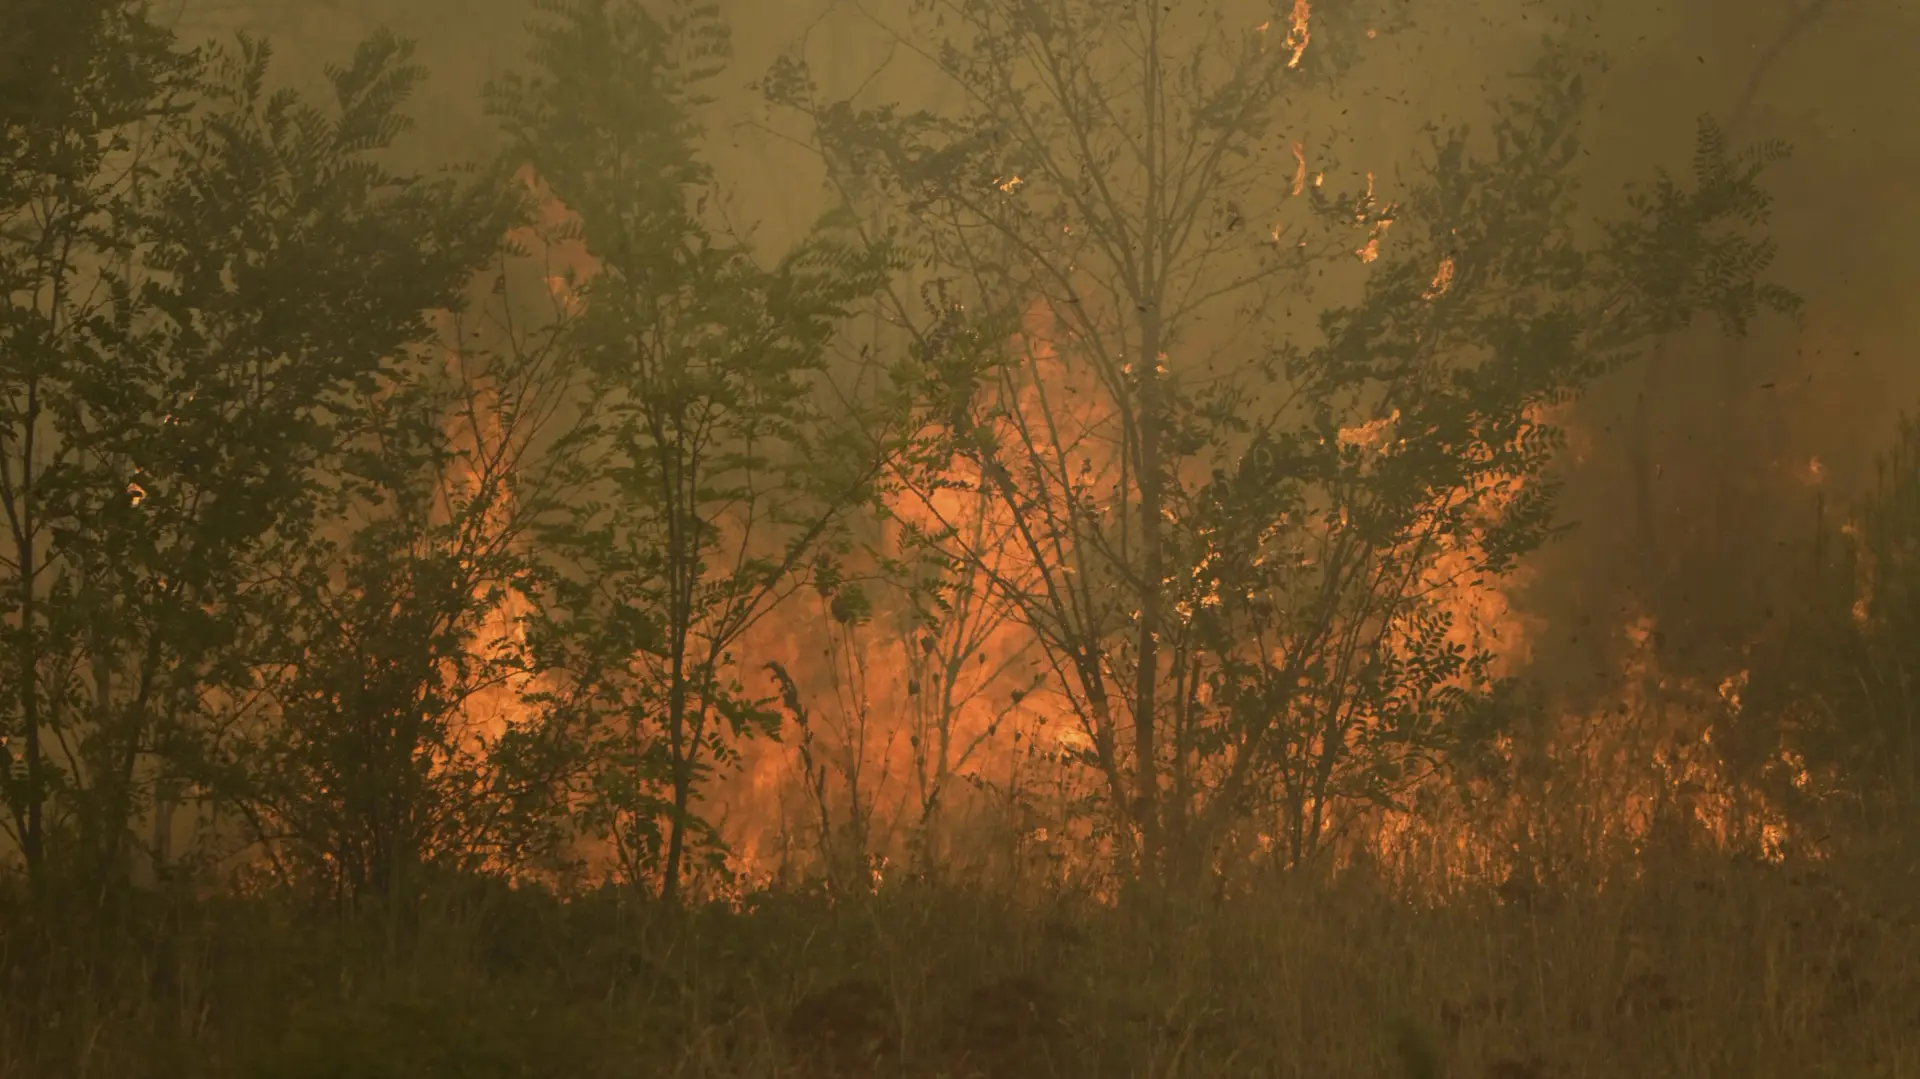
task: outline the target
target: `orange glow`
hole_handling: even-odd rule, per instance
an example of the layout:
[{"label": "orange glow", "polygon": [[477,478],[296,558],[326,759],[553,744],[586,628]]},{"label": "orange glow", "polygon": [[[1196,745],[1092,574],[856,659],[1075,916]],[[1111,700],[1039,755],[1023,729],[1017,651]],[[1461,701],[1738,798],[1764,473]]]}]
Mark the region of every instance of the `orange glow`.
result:
[{"label": "orange glow", "polygon": [[[828,598],[803,591],[742,640],[735,673],[754,695],[773,695],[762,666],[771,659],[792,673],[809,716],[805,733],[789,720],[781,740],[743,744],[738,768],[722,774],[702,792],[698,805],[731,850],[721,895],[819,869],[823,836],[861,814],[869,885],[916,863],[915,842],[933,843],[938,862],[996,859],[1011,872],[1051,880],[1094,874],[1113,848],[1072,805],[1086,791],[1086,769],[1071,758],[1094,750],[1096,733],[1053,686],[1031,632],[1002,613],[976,612],[987,624],[968,637],[940,618],[916,619],[894,595],[878,596],[871,624],[841,622]],[[1551,790],[1485,788],[1475,815],[1428,805],[1417,813],[1345,810],[1353,826],[1336,859],[1365,858],[1439,892],[1504,879],[1527,867],[1529,844],[1569,840],[1591,853],[1644,850],[1674,818],[1723,848],[1751,844],[1765,857],[1780,858],[1791,839],[1783,815],[1729,782],[1712,751],[1715,718],[1740,713],[1747,672],[1696,686],[1660,671],[1651,618],[1635,614],[1619,628],[1630,658],[1617,675],[1618,705],[1599,714],[1555,716],[1541,745],[1526,749],[1511,735],[1496,741],[1494,755],[1512,773],[1522,752],[1544,752],[1558,771]],[[1009,346],[1014,360],[980,388],[970,414],[1003,447],[1057,439],[1042,485],[1101,507],[1121,491],[1116,411],[1087,363],[1070,363],[1056,350],[1072,340],[1046,303],[1035,302]],[[1043,567],[1015,531],[990,467],[956,454],[936,487],[895,491],[874,550],[890,560],[909,554],[909,529],[966,544],[1004,588],[1033,587],[1045,568],[1072,576],[1076,551],[1061,550]],[[1492,653],[1494,676],[1524,674],[1540,624],[1513,599],[1532,581],[1526,565],[1492,585],[1474,578],[1478,555],[1470,542],[1432,552],[1419,571],[1423,596],[1451,614],[1450,642]],[[518,243],[556,266],[545,278],[562,317],[581,312],[576,285],[595,269],[584,253],[547,245],[539,226],[515,233]],[[1341,429],[1341,447],[1364,453],[1390,453],[1403,436],[1398,412]],[[1375,213],[1372,174],[1355,218],[1372,229],[1358,256],[1371,263],[1392,221],[1393,206]],[[1515,477],[1491,476],[1456,497],[1496,512],[1521,492]],[[1271,858],[1276,842],[1269,825],[1231,837],[1237,860]],[[514,687],[475,701],[495,730],[513,721]],[[528,174],[546,228],[566,222],[568,212]],[[1437,266],[1425,299],[1447,295],[1457,271],[1450,256]],[[937,829],[926,818],[930,768],[946,783]],[[1308,5],[1294,7],[1293,67],[1307,47]],[[1294,195],[1308,182],[1304,144],[1294,143]],[[488,632],[510,639],[514,608],[503,608]],[[983,595],[992,591],[978,569],[960,572],[961,583]],[[1872,575],[1865,567],[1857,616],[1864,617]],[[1172,604],[1186,618],[1206,596]],[[1012,194],[1021,179],[1000,176],[995,187]],[[1026,450],[1014,449],[1002,464],[1017,469]],[[855,558],[850,575],[878,569]],[[1413,800],[1442,793],[1437,779]],[[815,769],[802,765],[802,737]]]},{"label": "orange glow", "polygon": [[1286,43],[1292,54],[1286,67],[1293,69],[1298,67],[1310,42],[1311,35],[1309,26],[1311,11],[1309,0],[1294,0],[1290,17],[1291,23]]},{"label": "orange glow", "polygon": [[[881,550],[890,558],[908,555],[907,532],[951,535],[983,569],[961,569],[960,582],[977,596],[970,632],[948,620],[924,624],[883,602],[871,627],[837,626],[822,600],[796,598],[743,643],[743,653],[778,661],[793,675],[809,705],[812,743],[838,770],[825,796],[831,812],[850,813],[849,773],[857,766],[874,785],[864,793],[877,857],[911,865],[911,843],[928,841],[952,857],[964,833],[1017,827],[1028,845],[1055,851],[1066,840],[1057,821],[1020,823],[991,793],[1025,784],[1037,769],[1059,770],[1058,753],[1091,745],[1081,720],[1048,690],[1032,632],[999,612],[987,572],[1005,589],[1035,586],[1040,568],[1017,538],[993,477],[970,458],[954,457],[939,487],[899,490],[890,499]],[[1052,314],[1036,302],[1010,346],[1022,361],[982,390],[978,410],[1006,445],[1051,428],[1067,448],[1052,479],[1097,500],[1110,497],[1119,483],[1103,429],[1112,422],[1089,373],[1072,370],[1052,349]],[[782,743],[745,746],[742,772],[714,789],[708,804],[728,810],[722,833],[744,868],[764,878],[804,863],[815,853],[795,847],[795,833],[817,832],[820,794],[804,782],[795,730]],[[941,777],[944,835],[915,835],[924,811],[922,769]]]}]

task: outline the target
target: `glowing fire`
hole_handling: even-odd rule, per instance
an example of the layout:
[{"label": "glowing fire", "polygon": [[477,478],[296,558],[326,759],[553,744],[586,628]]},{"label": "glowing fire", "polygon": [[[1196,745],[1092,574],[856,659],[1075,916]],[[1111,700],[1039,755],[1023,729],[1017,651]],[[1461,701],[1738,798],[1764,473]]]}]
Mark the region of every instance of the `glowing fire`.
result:
[{"label": "glowing fire", "polygon": [[1295,0],[1290,15],[1291,24],[1285,45],[1292,51],[1287,66],[1291,69],[1298,67],[1310,42],[1310,31],[1309,22],[1311,14],[1309,0]]},{"label": "glowing fire", "polygon": [[[874,879],[889,865],[912,864],[914,835],[924,813],[929,757],[943,753],[946,835],[934,840],[951,844],[966,820],[1017,838],[1020,860],[1057,876],[1070,862],[1095,863],[1108,842],[1065,808],[1079,792],[1072,759],[1094,750],[1094,736],[1043,676],[1031,632],[1004,617],[965,640],[883,602],[872,625],[838,619],[829,597],[802,594],[742,641],[742,679],[755,688],[761,664],[773,658],[792,671],[807,705],[813,773],[802,764],[802,732],[742,747],[741,766],[704,790],[700,803],[730,848],[729,867],[749,885],[810,864],[824,833],[858,810]],[[1706,705],[1734,717],[1743,706],[1745,671],[1706,685],[1683,684],[1659,672],[1651,619],[1634,615],[1621,629],[1632,659],[1619,673],[1620,705],[1600,715],[1560,715],[1540,746],[1567,775],[1548,815],[1520,789],[1482,801],[1500,810],[1470,818],[1431,807],[1418,813],[1367,815],[1367,826],[1340,857],[1366,856],[1445,886],[1503,879],[1526,865],[1523,849],[1550,828],[1582,834],[1589,849],[1642,849],[1675,814],[1716,843],[1734,846],[1752,835],[1765,856],[1779,858],[1789,838],[1781,815],[1727,781],[1711,751],[1715,725]],[[1011,346],[1020,360],[990,393],[1006,422],[1056,423],[1072,449],[1054,478],[1098,503],[1122,483],[1106,436],[1115,420],[1083,366],[1065,363],[1054,347],[1062,333],[1045,304],[1034,303]],[[1012,522],[997,499],[982,496],[996,477],[958,456],[937,489],[895,493],[879,548],[889,558],[904,554],[908,532],[962,534],[988,554],[1004,588],[1030,583],[1039,568],[1011,538]],[[1452,617],[1452,642],[1493,651],[1497,676],[1524,672],[1539,625],[1513,598],[1531,582],[1525,567],[1493,586],[1471,579],[1472,550],[1441,550],[1423,572],[1423,587]],[[1393,413],[1341,429],[1340,444],[1358,451],[1384,452],[1397,444],[1400,415]],[[592,273],[591,261],[579,253],[546,280],[563,315],[581,310],[572,284]],[[1373,227],[1360,258],[1376,258],[1393,210],[1372,214],[1372,176],[1357,217]],[[1452,288],[1456,263],[1448,257],[1437,266],[1425,297],[1433,301]],[[1274,835],[1254,829],[1244,837],[1247,858],[1271,856]],[[1472,492],[1497,507],[1520,492],[1517,482],[1493,477],[1500,490]],[[1306,48],[1308,6],[1294,8],[1294,62]],[[1512,769],[1523,746],[1503,734],[1493,751]],[[1294,143],[1294,194],[1308,182],[1304,144]],[[511,722],[513,692],[504,689],[491,704],[499,723]],[[565,209],[542,191],[543,222],[564,221]],[[994,184],[1010,194],[1021,179],[1002,176]],[[1872,582],[1863,569],[1861,613]],[[497,614],[503,635],[515,611]],[[1806,782],[1804,765],[1782,763]],[[538,230],[516,238],[534,248]],[[822,785],[823,760],[835,771]]]}]

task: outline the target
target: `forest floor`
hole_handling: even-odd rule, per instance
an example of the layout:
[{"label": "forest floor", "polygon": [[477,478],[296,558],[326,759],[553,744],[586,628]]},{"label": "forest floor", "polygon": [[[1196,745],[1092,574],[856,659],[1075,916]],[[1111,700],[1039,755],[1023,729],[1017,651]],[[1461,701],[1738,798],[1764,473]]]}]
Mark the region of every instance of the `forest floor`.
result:
[{"label": "forest floor", "polygon": [[817,894],[762,895],[742,909],[707,908],[668,914],[601,894],[566,902],[500,889],[430,902],[411,919],[305,919],[266,901],[204,900],[123,912],[105,929],[96,915],[0,921],[0,1077],[7,1079],[210,1077],[365,1079],[644,1077],[1357,1077],[1920,1077],[1920,877],[1887,857],[1786,868],[1695,857],[1643,868],[1635,881],[1570,894],[1465,898],[1438,907],[1405,903],[1359,881],[1273,883],[1247,898],[1116,910],[1059,896],[1022,904],[973,889],[903,884],[839,903]]}]

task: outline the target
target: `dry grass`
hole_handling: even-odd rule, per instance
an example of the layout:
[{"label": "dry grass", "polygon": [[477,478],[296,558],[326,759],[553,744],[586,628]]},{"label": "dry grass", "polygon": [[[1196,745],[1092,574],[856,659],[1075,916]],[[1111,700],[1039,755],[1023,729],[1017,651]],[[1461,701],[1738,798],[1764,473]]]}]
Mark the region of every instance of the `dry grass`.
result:
[{"label": "dry grass", "polygon": [[839,905],[815,895],[762,896],[745,912],[714,909],[671,915],[597,895],[569,903],[485,889],[431,904],[404,930],[389,920],[303,922],[271,904],[226,902],[126,912],[112,928],[10,921],[0,936],[7,998],[0,1039],[0,1077],[207,1077],[968,1076],[1450,1076],[1495,1079],[1654,1076],[1920,1076],[1920,893],[1910,864],[1868,856],[1817,867],[1768,867],[1700,857],[1647,866],[1638,881],[1579,895],[1458,901],[1438,910],[1398,902],[1360,880],[1270,882],[1248,899],[1114,912],[1062,897],[1023,906],[976,891],[901,886]]}]

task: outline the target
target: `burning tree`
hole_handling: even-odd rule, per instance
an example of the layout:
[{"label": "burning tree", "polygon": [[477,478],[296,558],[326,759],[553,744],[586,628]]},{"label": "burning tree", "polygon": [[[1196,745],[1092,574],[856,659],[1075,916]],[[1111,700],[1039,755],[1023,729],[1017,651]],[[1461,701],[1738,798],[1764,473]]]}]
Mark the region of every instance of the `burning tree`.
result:
[{"label": "burning tree", "polygon": [[[1495,109],[1490,131],[1435,130],[1411,180],[1389,201],[1372,173],[1348,191],[1331,190],[1300,135],[1333,83],[1355,75],[1365,13],[1345,6],[1325,16],[1301,2],[1232,24],[1220,7],[1118,0],[932,0],[895,43],[958,90],[964,105],[942,112],[819,98],[802,60],[787,59],[767,77],[767,94],[808,117],[836,193],[875,227],[905,237],[925,274],[887,293],[886,314],[914,337],[927,437],[892,475],[902,496],[940,518],[939,494],[958,485],[990,496],[1011,544],[970,546],[955,521],[941,519],[924,536],[983,570],[1047,652],[1078,733],[1077,754],[1102,784],[1114,837],[1140,876],[1190,881],[1239,830],[1279,835],[1289,860],[1307,858],[1357,806],[1398,807],[1405,791],[1499,728],[1507,686],[1463,612],[1551,531],[1553,410],[1685,309],[1753,304],[1769,250],[1740,231],[1761,221],[1756,174],[1707,131],[1689,189],[1663,176],[1624,219],[1584,237],[1571,172],[1584,93],[1577,62],[1554,48]],[[1322,310],[1314,326],[1292,317],[1295,303]]]},{"label": "burning tree", "polygon": [[[337,900],[410,898],[428,871],[537,873],[563,858],[565,791],[583,767],[566,726],[522,705],[533,679],[517,603],[535,562],[531,533],[569,493],[570,459],[551,445],[574,386],[556,339],[566,320],[563,304],[529,335],[465,312],[449,312],[434,348],[420,348],[352,403],[354,423],[338,431],[326,482],[310,492],[327,521],[306,535],[282,536],[275,550],[284,566],[248,624],[253,694],[224,698],[217,733],[193,759],[206,789],[237,810],[278,871],[309,890]],[[528,267],[503,251],[495,274],[479,278],[510,298]],[[481,314],[500,316],[522,305],[503,297]],[[491,331],[506,347],[482,348]]]},{"label": "burning tree", "polygon": [[[1025,671],[1031,641],[1007,640],[1017,623],[992,583],[1007,563],[1008,535],[998,520],[992,496],[976,491],[955,493],[960,499],[943,507],[938,520],[920,519],[920,526],[952,530],[945,545],[909,540],[911,558],[889,568],[907,587],[908,604],[902,617],[907,728],[918,813],[913,838],[919,871],[931,877],[942,868],[941,847],[964,782],[978,788],[987,782],[979,770],[1005,727],[1018,737],[1037,733],[1020,729],[1022,704],[1044,682]],[[981,551],[987,560],[983,568],[953,554],[955,549]],[[989,660],[989,650],[999,647],[1001,655]],[[1015,673],[1026,677],[1009,686]]]},{"label": "burning tree", "polygon": [[535,639],[547,680],[540,703],[573,716],[588,735],[584,759],[594,762],[580,818],[611,845],[629,881],[657,881],[668,900],[682,889],[689,854],[710,839],[694,804],[704,778],[732,757],[735,739],[770,730],[777,715],[743,685],[737,648],[748,631],[843,546],[841,526],[866,501],[881,462],[867,437],[845,437],[860,417],[834,414],[824,357],[841,320],[883,282],[887,251],[823,226],[768,269],[758,264],[748,242],[723,225],[713,177],[694,149],[699,85],[718,71],[728,48],[725,29],[708,5],[675,5],[664,21],[635,4],[600,0],[564,7],[536,33],[537,78],[503,83],[494,99],[520,154],[579,221],[576,234],[592,264],[571,286],[583,307],[566,340],[586,372],[591,407],[566,441],[586,491],[564,524],[543,531],[548,568],[535,590]]}]

